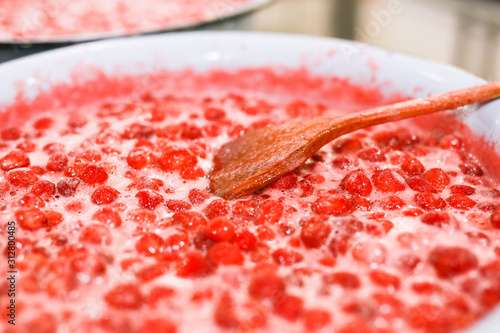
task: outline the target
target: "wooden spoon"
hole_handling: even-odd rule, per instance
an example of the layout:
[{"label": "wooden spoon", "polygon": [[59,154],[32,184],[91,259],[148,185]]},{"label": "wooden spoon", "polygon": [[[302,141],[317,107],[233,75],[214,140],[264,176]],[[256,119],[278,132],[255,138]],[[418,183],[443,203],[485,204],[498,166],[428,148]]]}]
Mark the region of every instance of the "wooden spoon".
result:
[{"label": "wooden spoon", "polygon": [[500,81],[479,86],[453,91],[440,95],[407,101],[331,118],[314,119],[269,126],[252,131],[224,145],[214,155],[214,167],[210,175],[210,188],[215,195],[228,199],[234,199],[254,192],[303,164],[323,146],[333,140],[343,135],[357,130],[376,125],[412,117],[448,110],[452,110],[466,105],[485,102],[500,97]]}]

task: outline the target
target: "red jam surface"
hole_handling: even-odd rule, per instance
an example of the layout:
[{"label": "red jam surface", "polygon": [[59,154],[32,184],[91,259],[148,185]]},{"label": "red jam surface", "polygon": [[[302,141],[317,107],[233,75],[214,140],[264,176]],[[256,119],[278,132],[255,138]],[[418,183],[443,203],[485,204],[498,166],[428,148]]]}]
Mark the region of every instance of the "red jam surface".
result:
[{"label": "red jam surface", "polygon": [[198,24],[225,16],[237,14],[243,4],[250,0],[140,0],[108,0],[104,1],[94,0],[48,0],[44,1],[32,0],[1,0],[0,5],[0,40],[41,40],[73,35],[83,38],[86,34],[115,32],[127,34],[155,30],[178,28],[190,25]]},{"label": "red jam surface", "polygon": [[3,106],[0,148],[1,245],[4,257],[0,270],[7,271],[7,221],[16,220],[17,318],[16,330],[6,323],[8,282],[1,281],[2,332],[42,333],[67,332],[343,332],[452,332],[468,327],[500,302],[500,192],[484,168],[464,146],[464,139],[454,127],[426,129],[406,121],[355,132],[327,145],[304,165],[256,194],[228,202],[207,191],[213,152],[224,143],[251,129],[292,119],[333,115],[388,102],[376,88],[353,85],[348,80],[315,78],[302,71],[277,74],[264,68],[231,73],[215,72],[199,76],[190,72],[160,73],[153,77],[100,77],[92,81],[57,86],[30,102],[20,96],[13,105]]}]

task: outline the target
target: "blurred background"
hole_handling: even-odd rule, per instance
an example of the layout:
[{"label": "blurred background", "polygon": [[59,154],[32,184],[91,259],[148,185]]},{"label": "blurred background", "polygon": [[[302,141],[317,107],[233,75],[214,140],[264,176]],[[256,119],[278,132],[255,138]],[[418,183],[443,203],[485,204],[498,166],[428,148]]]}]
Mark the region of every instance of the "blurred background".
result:
[{"label": "blurred background", "polygon": [[[277,0],[251,13],[224,22],[218,25],[209,25],[201,28],[230,29],[244,29],[260,31],[284,32],[336,37],[361,41],[366,43],[396,50],[455,65],[489,80],[500,80],[500,0]],[[38,45],[4,43],[0,45],[0,62],[31,53],[66,45],[71,43]]]},{"label": "blurred background", "polygon": [[354,39],[375,45],[409,53],[438,61],[456,65],[488,80],[500,80],[500,1],[496,0],[278,0],[250,17],[250,29],[261,31],[277,31]]}]

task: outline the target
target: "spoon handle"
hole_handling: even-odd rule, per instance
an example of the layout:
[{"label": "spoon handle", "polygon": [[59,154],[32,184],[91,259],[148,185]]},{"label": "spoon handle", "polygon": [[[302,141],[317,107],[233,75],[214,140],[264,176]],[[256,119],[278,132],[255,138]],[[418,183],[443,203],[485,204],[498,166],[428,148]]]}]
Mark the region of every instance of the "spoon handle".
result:
[{"label": "spoon handle", "polygon": [[[447,110],[451,110],[468,105],[478,103],[482,103],[500,97],[500,81],[496,81],[481,85],[462,89],[438,95],[417,99],[410,100],[388,106],[383,106],[366,110],[347,116],[346,119],[353,127],[348,128],[350,131],[389,122]],[[336,121],[332,125],[337,126]]]}]

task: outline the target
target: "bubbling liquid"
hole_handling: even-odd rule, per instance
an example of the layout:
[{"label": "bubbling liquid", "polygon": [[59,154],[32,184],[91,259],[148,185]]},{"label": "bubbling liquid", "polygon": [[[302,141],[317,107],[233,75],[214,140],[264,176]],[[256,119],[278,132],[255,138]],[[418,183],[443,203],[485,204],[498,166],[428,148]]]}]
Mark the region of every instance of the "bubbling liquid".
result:
[{"label": "bubbling liquid", "polygon": [[17,220],[17,257],[20,322],[22,332],[223,332],[302,332],[306,331],[365,332],[452,332],[468,327],[500,301],[500,192],[471,153],[465,150],[460,134],[425,130],[407,121],[372,128],[349,134],[325,146],[309,162],[250,197],[227,201],[213,196],[207,189],[213,154],[218,147],[248,130],[287,120],[334,115],[365,106],[366,100],[351,100],[347,110],[257,93],[166,92],[159,89],[136,95],[103,97],[75,107],[52,108],[33,116],[25,125],[1,130],[0,191],[4,231],[8,218]]}]

